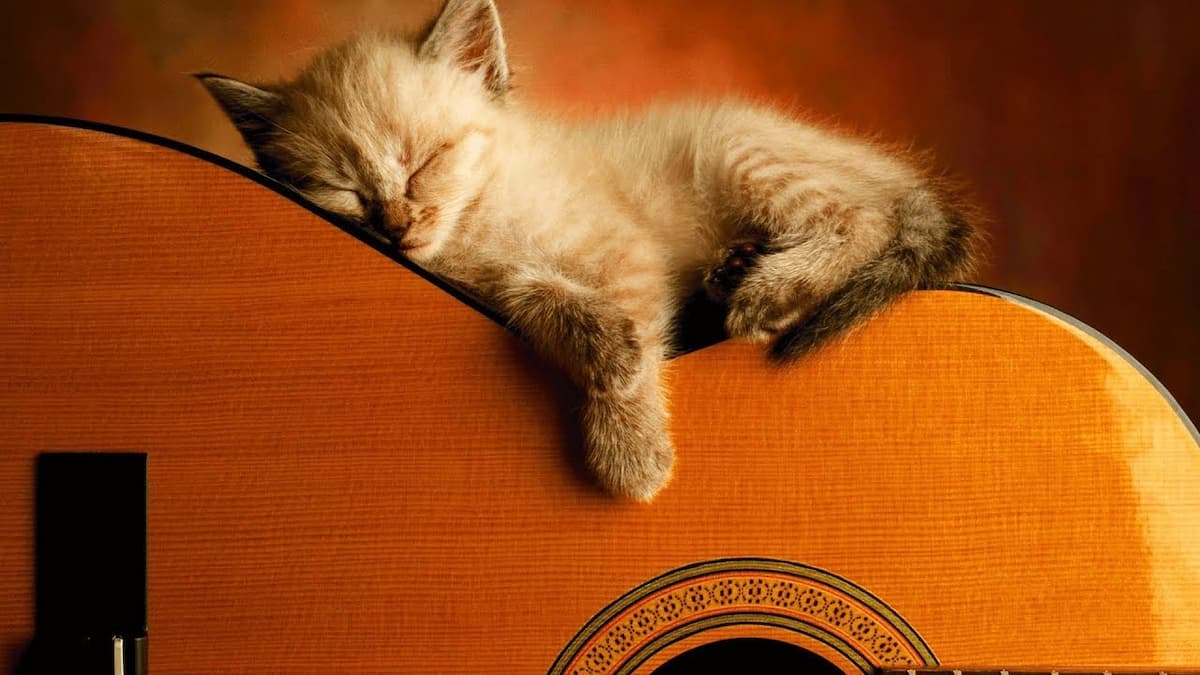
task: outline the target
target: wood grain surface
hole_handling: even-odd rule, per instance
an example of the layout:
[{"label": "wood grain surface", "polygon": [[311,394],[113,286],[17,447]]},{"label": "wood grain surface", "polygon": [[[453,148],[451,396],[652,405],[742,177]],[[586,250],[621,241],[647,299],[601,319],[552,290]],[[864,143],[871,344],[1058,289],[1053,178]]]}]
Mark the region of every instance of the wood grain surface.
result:
[{"label": "wood grain surface", "polygon": [[[35,453],[52,449],[149,452],[149,594],[152,673],[341,672],[546,672],[594,616],[646,581],[688,565],[737,557],[789,561],[829,572],[875,598],[917,632],[942,665],[1156,668],[1200,665],[1200,451],[1192,430],[1145,375],[1094,334],[1049,313],[1005,298],[962,292],[917,292],[847,339],[790,368],[773,368],[753,346],[723,342],[672,361],[668,371],[679,467],[672,483],[651,506],[617,502],[597,491],[579,468],[571,391],[504,328],[303,208],[243,176],[154,144],[78,129],[12,122],[0,125],[0,648],[17,649],[32,633],[32,478]],[[801,633],[745,624],[720,629],[811,644]],[[656,651],[639,673],[705,638],[701,634]]]}]

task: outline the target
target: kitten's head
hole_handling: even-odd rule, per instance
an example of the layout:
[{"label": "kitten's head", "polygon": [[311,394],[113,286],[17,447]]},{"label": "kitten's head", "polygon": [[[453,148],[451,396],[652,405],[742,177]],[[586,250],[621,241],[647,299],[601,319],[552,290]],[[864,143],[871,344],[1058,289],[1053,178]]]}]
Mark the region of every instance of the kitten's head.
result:
[{"label": "kitten's head", "polygon": [[296,188],[318,205],[393,238],[397,246],[416,262],[433,258],[450,238],[464,209],[477,198],[488,175],[494,125],[508,91],[509,73],[498,15],[491,0],[449,0],[432,26],[416,39],[366,34],[318,55],[294,81],[260,87],[215,74],[196,75],[238,128],[263,172]]}]

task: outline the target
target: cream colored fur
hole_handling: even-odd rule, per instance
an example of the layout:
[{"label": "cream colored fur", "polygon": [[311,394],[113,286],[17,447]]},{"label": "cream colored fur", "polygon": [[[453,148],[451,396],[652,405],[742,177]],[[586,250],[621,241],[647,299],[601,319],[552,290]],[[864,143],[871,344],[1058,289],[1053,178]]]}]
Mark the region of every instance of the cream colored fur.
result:
[{"label": "cream colored fur", "polygon": [[[775,341],[778,355],[793,356],[812,344],[804,329],[836,333],[904,290],[958,276],[970,262],[970,230],[941,190],[912,165],[863,142],[832,134],[768,109],[736,101],[676,103],[585,124],[568,124],[531,110],[510,96],[502,32],[491,0],[450,0],[432,29],[414,39],[365,34],[319,55],[294,82],[258,87],[215,75],[199,76],[247,139],[263,171],[294,186],[321,206],[389,236],[408,259],[492,302],[547,359],[561,368],[583,389],[586,460],[602,484],[616,495],[648,501],[669,481],[673,459],[661,374],[682,300],[707,284],[711,295],[727,303],[731,336]],[[754,242],[763,254],[730,263],[730,245]],[[735,285],[723,274],[744,263],[748,269]],[[952,229],[965,228],[956,245]]]}]

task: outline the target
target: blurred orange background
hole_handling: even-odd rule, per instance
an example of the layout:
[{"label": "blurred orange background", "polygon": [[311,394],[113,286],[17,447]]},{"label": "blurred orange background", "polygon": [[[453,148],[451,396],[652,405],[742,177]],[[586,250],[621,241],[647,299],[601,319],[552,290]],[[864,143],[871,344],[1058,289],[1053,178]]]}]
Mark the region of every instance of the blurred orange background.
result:
[{"label": "blurred orange background", "polygon": [[[571,116],[631,106],[662,96],[737,93],[804,110],[817,119],[934,151],[945,169],[967,180],[992,218],[990,264],[978,281],[1034,297],[1074,315],[1117,341],[1159,377],[1194,419],[1200,416],[1200,298],[1200,193],[1195,166],[1200,147],[1200,64],[1200,3],[1147,0],[1142,2],[909,0],[718,1],[714,0],[499,0],[520,96]],[[365,27],[412,28],[435,13],[441,0],[350,0],[344,1],[72,0],[0,5],[0,110],[80,117],[163,135],[250,163],[234,131],[188,74],[209,69],[254,81],[290,76],[318,49]]]}]

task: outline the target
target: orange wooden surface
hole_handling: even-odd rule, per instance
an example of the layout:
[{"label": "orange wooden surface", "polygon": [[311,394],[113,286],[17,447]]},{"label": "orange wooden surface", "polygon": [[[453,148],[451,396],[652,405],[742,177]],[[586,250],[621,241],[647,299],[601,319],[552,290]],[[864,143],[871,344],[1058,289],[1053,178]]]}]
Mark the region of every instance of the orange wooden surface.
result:
[{"label": "orange wooden surface", "polygon": [[1072,325],[1008,300],[961,292],[916,293],[848,339],[787,370],[771,368],[751,346],[725,343],[676,359],[668,370],[679,459],[674,483],[650,506],[616,503],[593,488],[572,459],[575,444],[568,389],[504,329],[316,216],[243,177],[162,147],[89,131],[12,123],[0,125],[0,647],[17,647],[32,630],[32,479],[34,454],[46,450],[130,450],[150,453],[149,569],[151,668],[154,673],[305,672],[336,657],[338,672],[543,672],[592,617],[632,588],[681,565],[751,555],[816,566],[865,588],[914,627],[944,665],[1200,666],[1200,448],[1159,392],[1113,350]]}]

